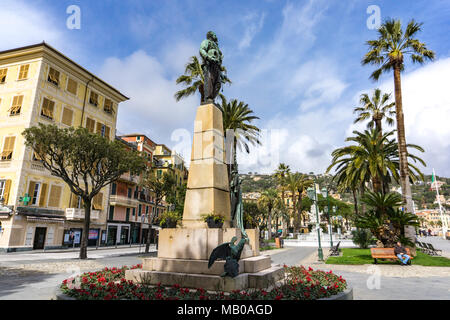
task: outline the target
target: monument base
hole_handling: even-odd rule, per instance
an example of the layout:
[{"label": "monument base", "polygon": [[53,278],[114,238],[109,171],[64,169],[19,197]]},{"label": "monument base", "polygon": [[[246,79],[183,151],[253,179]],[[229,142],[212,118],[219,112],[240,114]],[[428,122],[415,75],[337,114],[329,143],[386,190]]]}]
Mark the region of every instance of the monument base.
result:
[{"label": "monument base", "polygon": [[271,266],[270,257],[266,256],[261,256],[239,260],[239,274],[235,278],[219,276],[223,273],[224,261],[216,261],[210,270],[207,267],[208,261],[204,260],[164,259],[154,258],[144,259],[143,269],[126,270],[125,279],[130,280],[136,283],[145,283],[151,285],[171,286],[177,284],[182,287],[196,289],[200,288],[211,291],[219,291],[230,292],[234,290],[246,290],[250,288],[261,289],[269,288],[284,277],[284,270],[282,266]]}]

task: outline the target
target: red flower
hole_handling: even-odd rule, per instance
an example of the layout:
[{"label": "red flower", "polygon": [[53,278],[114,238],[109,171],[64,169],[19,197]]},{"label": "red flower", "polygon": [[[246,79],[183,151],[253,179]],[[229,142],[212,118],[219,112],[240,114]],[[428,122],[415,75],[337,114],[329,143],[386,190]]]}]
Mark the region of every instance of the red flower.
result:
[{"label": "red flower", "polygon": [[281,293],[275,297],[275,300],[281,300],[283,298],[283,294]]},{"label": "red flower", "polygon": [[105,296],[104,299],[105,300],[111,300],[113,296],[110,294],[109,294]]},{"label": "red flower", "polygon": [[100,279],[99,277],[97,281],[100,283],[102,283],[106,282],[106,281],[105,277],[100,277]]}]

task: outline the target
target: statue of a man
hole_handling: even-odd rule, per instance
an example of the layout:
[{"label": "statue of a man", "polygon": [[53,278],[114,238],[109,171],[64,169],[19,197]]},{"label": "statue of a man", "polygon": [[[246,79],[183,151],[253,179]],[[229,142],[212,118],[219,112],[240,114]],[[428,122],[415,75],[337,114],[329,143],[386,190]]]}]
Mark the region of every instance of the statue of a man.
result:
[{"label": "statue of a man", "polygon": [[219,92],[221,87],[222,71],[222,62],[223,56],[219,48],[217,36],[214,32],[210,31],[206,34],[207,40],[202,41],[199,52],[202,59],[202,68],[204,76],[204,100],[200,102],[203,104],[209,103],[213,103]]}]

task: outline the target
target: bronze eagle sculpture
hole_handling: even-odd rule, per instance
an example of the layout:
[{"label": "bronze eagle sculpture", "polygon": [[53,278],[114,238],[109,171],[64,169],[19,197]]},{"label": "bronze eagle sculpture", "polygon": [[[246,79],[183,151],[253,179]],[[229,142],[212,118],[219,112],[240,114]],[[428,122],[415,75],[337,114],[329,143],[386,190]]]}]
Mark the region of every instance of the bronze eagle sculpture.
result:
[{"label": "bronze eagle sculpture", "polygon": [[222,277],[229,276],[233,278],[239,274],[239,266],[238,262],[245,244],[249,239],[243,236],[236,246],[235,243],[238,237],[232,237],[231,242],[227,242],[220,245],[213,250],[209,258],[208,267],[209,268],[213,265],[216,260],[226,260],[224,267],[224,273],[221,275]]}]

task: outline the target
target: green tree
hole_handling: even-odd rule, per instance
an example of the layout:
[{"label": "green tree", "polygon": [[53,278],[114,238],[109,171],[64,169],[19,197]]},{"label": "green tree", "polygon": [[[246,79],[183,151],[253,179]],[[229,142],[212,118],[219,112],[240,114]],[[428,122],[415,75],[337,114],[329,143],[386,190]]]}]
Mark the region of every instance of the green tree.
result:
[{"label": "green tree", "polygon": [[[273,176],[277,182],[279,190],[281,191],[282,203],[285,204],[285,194],[287,187],[287,178],[290,173],[290,170],[289,165],[283,164],[285,163],[280,163],[278,167]],[[286,233],[287,223],[287,219],[284,220],[285,225],[283,227],[283,235],[284,237]],[[294,205],[294,209],[295,211],[295,207]]]},{"label": "green tree", "polygon": [[[147,170],[144,174],[142,179],[140,185],[154,194],[155,204],[155,209],[148,218],[149,222],[149,225],[152,225],[156,217],[157,209],[161,205],[164,198],[173,194],[176,184],[176,180],[173,174],[168,172],[164,172],[161,176],[155,175],[154,170]],[[145,253],[149,252],[151,237],[150,228],[148,233],[147,233]]]},{"label": "green tree", "polygon": [[[201,96],[200,102],[204,100],[204,76],[200,61],[197,56],[192,56],[189,61],[186,65],[184,74],[180,76],[176,79],[176,84],[184,84],[185,88],[176,92],[174,96],[175,96],[176,101],[180,101],[181,99],[186,98],[199,92]],[[223,84],[227,83],[231,84],[230,79],[226,75],[226,69],[222,65],[222,70],[225,74],[225,75],[222,79]]]},{"label": "green tree", "polygon": [[272,224],[274,209],[276,208],[280,201],[276,189],[269,189],[262,192],[260,197],[257,202],[258,208],[263,211],[265,211],[265,215],[267,228],[269,235],[269,240],[273,237],[271,236],[272,230]]},{"label": "green tree", "polygon": [[83,200],[85,213],[84,220],[84,226],[80,246],[80,259],[86,259],[92,200],[98,194],[101,189],[115,181],[123,174],[128,172],[132,175],[139,175],[146,168],[146,159],[136,151],[128,150],[119,141],[111,141],[97,134],[90,133],[86,128],[65,128],[61,129],[54,125],[39,124],[39,126],[25,129],[23,133],[25,140],[25,145],[32,148],[42,160],[43,166],[53,175],[62,179],[69,187],[72,193],[78,196]]},{"label": "green tree", "polygon": [[389,126],[394,124],[394,120],[392,117],[395,113],[394,109],[395,103],[393,102],[389,103],[390,98],[390,94],[384,93],[383,96],[378,88],[374,90],[371,99],[367,93],[362,94],[360,98],[360,106],[354,109],[354,113],[357,113],[357,117],[354,121],[354,123],[362,122],[368,119],[370,119],[367,125],[370,129],[374,127],[379,131],[380,135],[382,134],[382,120],[385,119]]},{"label": "green tree", "polygon": [[227,161],[231,162],[228,166],[229,179],[231,177],[231,173],[237,166],[236,153],[238,149],[242,150],[243,148],[248,154],[250,150],[249,144],[253,145],[260,144],[259,136],[260,130],[258,127],[252,124],[253,121],[259,119],[259,117],[255,116],[250,108],[244,102],[232,99],[229,103],[224,95],[219,94],[221,99],[220,109],[222,110],[223,120],[223,128],[227,143],[232,143],[232,149],[233,159],[229,159],[227,154]]},{"label": "green tree", "polygon": [[398,145],[400,160],[400,176],[403,200],[406,206],[408,212],[413,212],[413,208],[410,183],[409,181],[408,154],[405,135],[404,120],[401,85],[401,72],[405,69],[404,58],[409,54],[413,63],[424,63],[425,60],[433,60],[435,56],[434,52],[427,49],[426,45],[415,38],[416,34],[421,31],[422,24],[411,20],[403,31],[400,20],[391,19],[385,21],[378,30],[378,39],[366,41],[369,49],[362,60],[363,65],[371,64],[378,67],[371,75],[371,79],[378,80],[382,73],[393,72],[394,77],[395,97],[396,114]]}]

